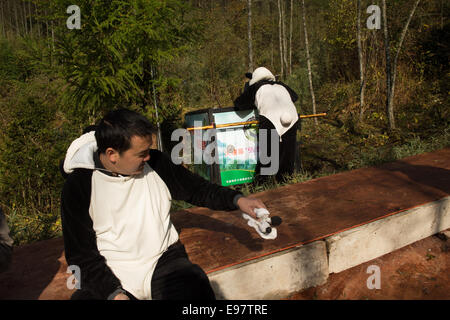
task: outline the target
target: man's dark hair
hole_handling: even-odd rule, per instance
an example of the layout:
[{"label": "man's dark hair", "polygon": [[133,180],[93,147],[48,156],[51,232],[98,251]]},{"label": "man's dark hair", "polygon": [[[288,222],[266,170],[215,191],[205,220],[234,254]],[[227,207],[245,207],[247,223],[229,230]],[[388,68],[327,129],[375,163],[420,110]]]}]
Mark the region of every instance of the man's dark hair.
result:
[{"label": "man's dark hair", "polygon": [[152,136],[156,131],[155,127],[151,124],[147,118],[137,112],[126,109],[118,109],[108,113],[99,123],[95,131],[95,135],[99,153],[103,153],[110,147],[116,150],[121,154],[131,147],[131,137],[136,136],[143,137]]}]

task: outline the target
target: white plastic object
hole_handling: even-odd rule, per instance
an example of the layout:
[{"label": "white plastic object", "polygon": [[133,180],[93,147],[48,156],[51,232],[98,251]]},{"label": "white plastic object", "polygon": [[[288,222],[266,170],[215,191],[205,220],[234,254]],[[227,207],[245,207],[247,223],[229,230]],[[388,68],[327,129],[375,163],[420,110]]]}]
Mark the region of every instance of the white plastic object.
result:
[{"label": "white plastic object", "polygon": [[[264,208],[255,208],[254,211],[258,219],[255,219],[247,214],[244,213],[242,214],[243,218],[247,220],[247,224],[255,229],[260,236],[264,239],[276,239],[277,235],[277,231],[275,227],[271,227],[270,223],[271,221],[269,217],[270,214],[268,210]],[[267,230],[271,230],[268,233]]]}]

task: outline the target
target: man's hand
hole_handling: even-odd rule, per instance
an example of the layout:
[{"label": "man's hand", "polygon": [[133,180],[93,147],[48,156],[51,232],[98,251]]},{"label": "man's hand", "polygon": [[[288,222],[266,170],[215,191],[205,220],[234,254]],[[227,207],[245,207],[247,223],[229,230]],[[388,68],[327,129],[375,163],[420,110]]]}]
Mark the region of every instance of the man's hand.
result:
[{"label": "man's hand", "polygon": [[242,197],[238,199],[237,204],[240,210],[245,213],[256,219],[257,219],[254,209],[259,208],[263,208],[267,209],[263,202],[261,200],[253,198],[246,197]]},{"label": "man's hand", "polygon": [[130,300],[128,296],[122,293],[118,293],[114,298],[113,300]]}]

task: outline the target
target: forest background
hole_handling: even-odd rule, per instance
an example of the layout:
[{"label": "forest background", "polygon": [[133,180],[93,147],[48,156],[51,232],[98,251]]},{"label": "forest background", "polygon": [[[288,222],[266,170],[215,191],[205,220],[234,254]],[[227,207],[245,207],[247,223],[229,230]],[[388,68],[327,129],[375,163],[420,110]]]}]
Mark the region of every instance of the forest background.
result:
[{"label": "forest background", "polygon": [[[327,112],[327,117],[302,120],[298,135],[301,152],[301,170],[289,178],[287,183],[294,183],[337,172],[375,165],[413,155],[450,146],[449,69],[449,2],[442,0],[168,0],[0,0],[0,204],[6,214],[15,245],[61,236],[60,193],[64,180],[59,171],[59,164],[72,140],[78,137],[86,126],[93,124],[108,111],[120,107],[133,108],[161,126],[165,151],[170,153],[172,130],[183,126],[184,113],[199,109],[229,107],[242,90],[245,80],[244,73],[264,65],[296,91],[300,97],[296,105],[300,114]],[[80,9],[80,28],[68,28],[67,19],[77,11],[66,11],[73,4]],[[246,194],[279,186],[275,184],[244,188]],[[380,11],[366,11],[370,5],[377,5]],[[368,28],[377,22],[381,22],[378,28]],[[155,104],[160,112],[156,118]],[[174,209],[184,205],[175,203]]]}]

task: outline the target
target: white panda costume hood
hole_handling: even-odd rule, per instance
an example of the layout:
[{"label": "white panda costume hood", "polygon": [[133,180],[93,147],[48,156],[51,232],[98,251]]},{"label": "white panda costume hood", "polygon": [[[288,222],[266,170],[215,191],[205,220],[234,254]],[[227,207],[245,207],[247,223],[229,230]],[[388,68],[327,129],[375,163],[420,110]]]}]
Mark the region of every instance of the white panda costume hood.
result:
[{"label": "white panda costume hood", "polygon": [[242,110],[251,107],[257,107],[259,114],[270,120],[275,127],[280,137],[292,127],[299,119],[294,103],[298,98],[297,94],[284,83],[275,81],[275,77],[266,67],[259,67],[251,74],[251,78],[249,82],[249,86],[240,97],[237,98],[234,102],[235,107]]},{"label": "white panda costume hood", "polygon": [[266,80],[275,81],[275,77],[267,68],[263,67],[260,67],[256,69],[255,70],[252,74],[249,83],[250,86],[261,80]]}]

